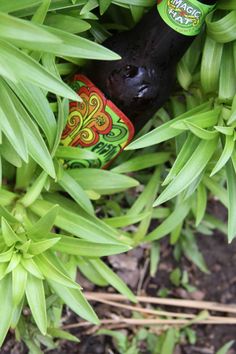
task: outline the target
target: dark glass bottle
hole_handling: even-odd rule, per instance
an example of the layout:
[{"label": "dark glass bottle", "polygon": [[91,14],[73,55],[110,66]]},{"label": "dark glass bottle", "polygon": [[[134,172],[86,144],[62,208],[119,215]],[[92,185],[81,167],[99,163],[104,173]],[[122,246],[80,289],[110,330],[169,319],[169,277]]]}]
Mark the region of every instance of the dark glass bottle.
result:
[{"label": "dark glass bottle", "polygon": [[[119,54],[123,58],[119,61],[111,62],[100,61],[92,62],[87,71],[88,76],[102,91],[111,100],[127,115],[134,125],[136,131],[141,128],[157,109],[161,107],[170,95],[175,79],[175,70],[178,62],[184,54],[196,36],[188,36],[178,32],[169,26],[161,17],[155,5],[133,29],[127,32],[123,32],[106,40],[103,45]],[[216,1],[198,1],[207,4],[214,4]]]},{"label": "dark glass bottle", "polygon": [[[115,35],[105,41],[103,45],[119,54],[123,59],[116,61],[91,61],[85,69],[86,75],[102,92],[105,97],[118,107],[128,118],[132,123],[136,132],[140,129],[165,102],[171,93],[174,85],[176,65],[188,48],[203,25],[206,14],[212,10],[216,1],[210,0],[159,0],[158,5],[152,8],[133,29]],[[120,133],[120,128],[107,132],[111,127],[111,121],[109,128],[104,130],[103,139],[107,138],[107,144],[116,135]],[[100,123],[98,117],[96,129],[102,125],[104,116],[100,115]],[[99,149],[91,145],[89,149],[98,153]],[[100,165],[108,163],[108,157]],[[130,135],[126,140],[126,144],[131,140]],[[80,146],[84,146],[80,138]],[[109,156],[113,159],[112,151]],[[128,131],[132,130],[129,124]],[[100,141],[96,138],[96,144]],[[124,143],[120,149],[124,148]]]}]

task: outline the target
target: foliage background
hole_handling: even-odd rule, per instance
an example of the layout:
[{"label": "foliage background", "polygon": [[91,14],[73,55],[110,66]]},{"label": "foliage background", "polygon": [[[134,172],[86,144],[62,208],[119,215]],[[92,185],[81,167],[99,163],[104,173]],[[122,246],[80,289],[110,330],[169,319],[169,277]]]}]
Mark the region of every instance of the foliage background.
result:
[{"label": "foliage background", "polygon": [[[235,237],[236,183],[235,125],[236,119],[236,0],[220,0],[215,13],[207,17],[205,30],[195,41],[178,65],[176,91],[165,106],[161,108],[142,130],[137,138],[117,160],[110,170],[83,169],[65,170],[61,160],[78,158],[95,159],[94,154],[83,150],[60,146],[60,138],[68,113],[68,99],[79,99],[65,82],[67,77],[78,70],[89,59],[113,60],[119,58],[116,54],[99,45],[114,31],[130,29],[156,1],[58,0],[0,0],[0,138],[1,176],[0,205],[1,223],[0,256],[0,343],[2,343],[10,327],[15,329],[17,338],[24,340],[32,351],[39,346],[40,338],[66,337],[73,338],[59,329],[62,305],[66,304],[81,317],[96,324],[99,320],[75,281],[77,267],[91,281],[100,286],[110,285],[135,303],[135,296],[124,282],[107,266],[102,257],[113,254],[124,252],[145,242],[151,243],[151,274],[155,273],[159,257],[159,239],[168,237],[175,250],[176,259],[183,255],[192,261],[204,272],[208,271],[195,239],[196,231],[208,234],[217,228],[226,233],[230,242]],[[207,199],[215,197],[228,208],[228,226],[207,213]],[[158,226],[149,233],[149,224],[158,220]],[[33,317],[24,316],[22,310],[29,307]]]}]

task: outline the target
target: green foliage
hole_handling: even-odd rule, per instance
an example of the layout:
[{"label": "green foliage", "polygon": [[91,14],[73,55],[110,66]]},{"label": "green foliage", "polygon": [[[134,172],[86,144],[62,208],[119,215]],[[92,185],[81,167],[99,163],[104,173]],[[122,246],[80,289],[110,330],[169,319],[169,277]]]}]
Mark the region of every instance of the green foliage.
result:
[{"label": "green foliage", "polygon": [[[123,30],[131,28],[156,1],[132,0],[50,0],[0,0],[0,215],[1,219],[0,238],[0,346],[10,328],[15,329],[17,339],[23,339],[32,352],[41,353],[40,345],[55,349],[54,337],[77,341],[75,337],[59,329],[62,306],[66,304],[79,316],[95,324],[99,323],[97,316],[83,294],[75,276],[77,267],[86,278],[100,286],[110,285],[132,301],[136,301],[134,294],[101,257],[124,252],[144,242],[151,243],[151,261],[150,274],[154,276],[160,260],[160,248],[159,239],[170,236],[170,243],[174,245],[176,258],[182,254],[204,272],[209,272],[198,247],[195,232],[200,231],[210,235],[215,227],[228,234],[228,240],[232,241],[236,234],[235,217],[236,190],[235,185],[236,162],[235,147],[236,93],[236,57],[235,0],[220,0],[217,13],[208,16],[206,32],[194,42],[179,64],[177,71],[179,88],[163,108],[158,111],[138,136],[117,159],[109,170],[77,168],[72,170],[66,168],[65,160],[81,158],[91,160],[96,159],[96,154],[80,149],[60,146],[60,139],[68,114],[68,99],[80,101],[79,96],[66,84],[70,75],[81,69],[87,59],[118,60],[119,56],[99,44],[110,35],[111,30]],[[155,353],[172,353],[179,336],[178,330],[170,329],[158,338],[144,331],[130,341],[119,332],[104,333],[114,337],[122,353],[138,353],[139,341],[155,342]],[[229,209],[227,230],[223,223],[206,213],[207,199],[215,197]],[[177,268],[170,276],[173,283],[191,289],[187,275]],[[188,340],[194,342],[194,333],[184,328]],[[31,317],[23,315],[26,308],[30,309]],[[158,224],[150,231],[148,227],[157,220]],[[220,349],[222,353],[230,347],[231,343]]]}]

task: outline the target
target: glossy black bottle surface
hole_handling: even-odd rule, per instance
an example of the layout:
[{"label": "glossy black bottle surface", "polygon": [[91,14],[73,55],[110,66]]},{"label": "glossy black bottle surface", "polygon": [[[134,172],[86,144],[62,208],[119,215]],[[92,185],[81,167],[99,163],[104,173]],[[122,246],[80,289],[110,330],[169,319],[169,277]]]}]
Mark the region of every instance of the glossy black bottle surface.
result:
[{"label": "glossy black bottle surface", "polygon": [[[182,34],[169,27],[159,14],[155,5],[132,30],[118,34],[110,38],[103,43],[104,46],[118,53],[123,59],[111,62],[107,61],[95,61],[90,63],[86,70],[86,74],[101,91],[127,115],[135,127],[135,131],[139,130],[154,113],[157,109],[161,107],[170,95],[174,85],[176,65],[191,44],[195,37]],[[201,2],[211,6],[216,2],[203,0]]]}]

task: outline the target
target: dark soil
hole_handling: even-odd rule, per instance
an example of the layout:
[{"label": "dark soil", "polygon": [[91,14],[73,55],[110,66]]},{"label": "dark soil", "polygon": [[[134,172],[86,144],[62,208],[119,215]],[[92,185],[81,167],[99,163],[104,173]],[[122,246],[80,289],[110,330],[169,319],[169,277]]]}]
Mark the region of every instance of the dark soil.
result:
[{"label": "dark soil", "polygon": [[[219,232],[215,232],[214,235],[209,236],[203,235],[197,235],[197,241],[199,248],[204,256],[205,260],[210,271],[210,274],[205,274],[200,271],[183,256],[179,264],[175,261],[173,255],[173,249],[168,243],[166,239],[162,240],[161,251],[161,260],[157,273],[154,278],[149,276],[149,264],[148,259],[149,251],[148,247],[141,247],[126,254],[116,256],[108,257],[107,261],[113,268],[128,284],[135,292],[152,296],[158,296],[161,289],[167,289],[169,297],[188,299],[216,301],[223,303],[236,303],[236,240],[229,245],[227,243],[226,237]],[[176,347],[175,354],[215,354],[222,345],[230,340],[236,340],[236,325],[199,325],[193,327],[197,333],[197,341],[195,345],[190,345],[184,342]],[[117,352],[110,337],[90,335],[96,332],[96,328],[90,327],[85,328],[87,329],[75,328],[70,331],[82,341],[79,344],[67,341],[59,341],[59,347],[55,350],[45,351],[45,353],[54,354],[116,354]],[[177,287],[172,284],[169,278],[171,271],[178,266],[189,273],[189,285],[196,287],[195,291],[189,292],[181,286]],[[13,340],[12,335],[9,335],[4,345],[0,351],[0,354],[26,354],[27,350],[24,345],[17,343]],[[111,318],[111,314],[121,314],[127,318],[132,314],[126,310],[118,310],[99,303],[93,304],[99,316],[105,318]],[[214,214],[221,219],[225,219],[226,215],[225,210],[215,203],[209,207]],[[85,291],[101,291],[91,284],[79,274],[79,280]],[[64,325],[76,323],[80,321],[74,314],[67,310]],[[236,343],[229,352],[229,354],[236,354]],[[140,353],[150,354],[144,349],[140,349]],[[106,290],[113,292],[110,288]]]}]

